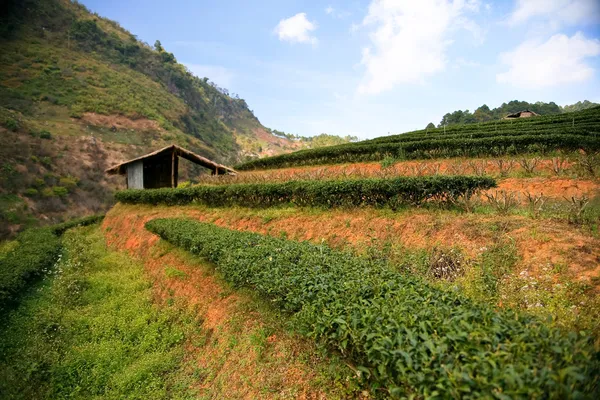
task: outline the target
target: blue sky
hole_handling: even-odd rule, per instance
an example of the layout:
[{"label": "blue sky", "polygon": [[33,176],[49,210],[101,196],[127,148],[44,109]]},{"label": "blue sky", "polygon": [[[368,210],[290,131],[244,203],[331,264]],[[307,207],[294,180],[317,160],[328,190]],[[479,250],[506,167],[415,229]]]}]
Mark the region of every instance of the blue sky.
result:
[{"label": "blue sky", "polygon": [[263,124],[271,128],[308,136],[324,132],[341,135],[351,134],[366,138],[423,128],[429,122],[438,123],[444,113],[460,109],[473,110],[484,103],[493,108],[509,100],[554,101],[561,106],[586,99],[600,103],[600,0],[424,0],[278,1],[108,0],[82,0],[87,7],[101,15],[117,21],[143,41],[153,44],[156,39],[182,63],[200,77],[204,76],[244,98]]}]

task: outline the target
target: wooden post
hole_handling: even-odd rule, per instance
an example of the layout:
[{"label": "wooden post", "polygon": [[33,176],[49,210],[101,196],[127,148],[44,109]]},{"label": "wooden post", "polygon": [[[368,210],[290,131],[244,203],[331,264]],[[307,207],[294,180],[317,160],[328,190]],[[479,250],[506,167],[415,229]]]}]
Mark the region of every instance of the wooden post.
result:
[{"label": "wooden post", "polygon": [[173,149],[172,156],[172,161],[171,176],[171,180],[172,188],[175,188],[175,152]]}]

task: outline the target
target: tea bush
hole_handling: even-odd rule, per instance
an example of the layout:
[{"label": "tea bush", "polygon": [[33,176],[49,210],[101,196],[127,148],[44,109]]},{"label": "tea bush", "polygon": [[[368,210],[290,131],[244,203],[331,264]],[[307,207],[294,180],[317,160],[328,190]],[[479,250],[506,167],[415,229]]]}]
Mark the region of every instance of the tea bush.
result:
[{"label": "tea bush", "polygon": [[305,150],[252,160],[235,167],[238,171],[246,170],[280,168],[305,165],[344,163],[352,163],[366,161],[378,161],[390,157],[401,159],[424,159],[450,157],[477,157],[539,153],[558,150],[572,151],[582,149],[588,152],[594,152],[600,150],[600,137],[587,135],[557,134],[543,132],[539,134],[515,135],[497,135],[479,138],[444,136],[433,138],[424,135],[411,141],[405,142],[391,142],[359,143]]},{"label": "tea bush", "polygon": [[176,205],[199,203],[211,206],[225,206],[238,205],[252,207],[265,207],[282,204],[291,204],[299,206],[323,206],[327,207],[350,206],[388,206],[395,207],[401,204],[418,204],[429,200],[442,201],[470,195],[480,189],[488,189],[496,186],[494,179],[487,177],[457,176],[435,176],[431,177],[400,177],[392,179],[372,179],[321,181],[292,181],[281,183],[249,184],[238,184],[214,186],[203,185],[180,189],[169,188],[148,190],[134,189],[117,192],[115,198],[122,203],[139,204],[139,203]]},{"label": "tea bush", "polygon": [[528,119],[495,121],[478,124],[457,125],[448,127],[410,132],[398,135],[389,136],[353,143],[317,149],[308,149],[292,153],[252,160],[238,165],[235,169],[242,170],[280,168],[301,165],[324,164],[367,161],[376,161],[388,159],[411,159],[464,156],[466,157],[511,155],[527,153],[542,153],[546,151],[583,149],[589,151],[596,151],[600,149],[600,106],[579,112],[545,116]]},{"label": "tea bush", "polygon": [[72,220],[49,227],[29,229],[20,233],[15,240],[18,244],[0,259],[0,313],[11,303],[16,302],[23,291],[32,280],[49,270],[57,259],[61,246],[60,236],[67,230],[74,227],[95,224],[103,219],[104,215],[96,215]]},{"label": "tea bush", "polygon": [[0,312],[18,296],[20,291],[25,288],[29,281],[42,273],[44,269],[49,269],[56,260],[60,249],[60,239],[48,228],[40,228],[26,230],[19,234],[16,238],[18,245],[4,257],[0,261]]},{"label": "tea bush", "polygon": [[535,317],[469,300],[456,291],[436,289],[415,276],[402,274],[389,267],[384,260],[357,257],[322,246],[279,239],[248,232],[234,231],[204,223],[179,219],[160,219],[147,222],[146,227],[164,239],[212,261],[225,278],[236,286],[250,287],[292,315],[292,319],[303,333],[327,344],[351,359],[374,386],[395,397],[440,398],[597,398],[599,390],[597,377],[600,372],[600,354],[585,333],[567,332],[550,327]]},{"label": "tea bush", "polygon": [[100,222],[104,219],[104,215],[98,214],[100,215],[93,215],[74,219],[58,224],[51,226],[52,231],[57,235],[61,235],[67,230],[75,227],[91,225]]}]

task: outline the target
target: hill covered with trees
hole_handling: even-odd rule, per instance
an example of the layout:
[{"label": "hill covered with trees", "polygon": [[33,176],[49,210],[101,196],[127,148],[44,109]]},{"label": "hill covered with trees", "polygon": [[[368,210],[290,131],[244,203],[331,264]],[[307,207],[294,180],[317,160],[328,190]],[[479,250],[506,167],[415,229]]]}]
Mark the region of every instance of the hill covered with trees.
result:
[{"label": "hill covered with trees", "polygon": [[450,113],[446,113],[438,125],[438,127],[454,125],[486,122],[501,119],[509,114],[525,110],[529,110],[541,115],[551,115],[584,110],[590,108],[600,105],[587,100],[562,107],[553,102],[546,103],[542,102],[531,103],[524,101],[513,100],[496,108],[491,109],[485,104],[476,109],[474,112],[458,110]]},{"label": "hill covered with trees", "polygon": [[[66,0],[9,0],[0,6],[0,169],[0,237],[40,221],[57,222],[67,217],[100,212],[112,203],[112,191],[125,182],[121,179],[106,177],[103,171],[112,165],[171,144],[177,144],[216,161],[231,165],[243,159],[276,154],[313,146],[308,140],[294,140],[274,134],[260,123],[243,98],[211,82],[208,77],[196,77],[158,40],[152,45],[143,42],[115,22],[99,16],[77,2]],[[197,176],[202,169],[189,165],[182,165],[184,179]]]}]

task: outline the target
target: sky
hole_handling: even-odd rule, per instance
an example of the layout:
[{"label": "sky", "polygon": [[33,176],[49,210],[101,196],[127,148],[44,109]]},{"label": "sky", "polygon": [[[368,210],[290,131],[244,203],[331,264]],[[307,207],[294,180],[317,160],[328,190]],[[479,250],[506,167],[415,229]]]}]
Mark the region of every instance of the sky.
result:
[{"label": "sky", "polygon": [[82,0],[83,4],[98,14],[117,21],[141,40],[151,44],[157,40],[195,75],[205,77],[245,99],[263,125],[286,132],[308,136],[324,133],[369,138],[424,128],[430,121],[437,125],[445,113],[460,109],[473,111],[484,103],[493,108],[511,100],[555,102],[561,106],[583,100],[600,102],[600,0],[328,0],[324,1],[276,0],[255,1],[239,0],[202,1],[182,0]]}]

